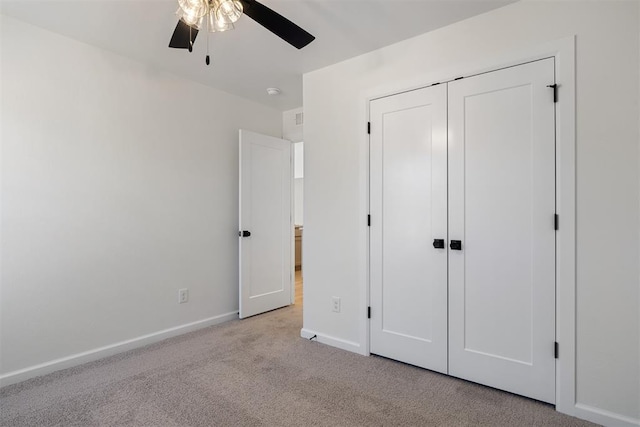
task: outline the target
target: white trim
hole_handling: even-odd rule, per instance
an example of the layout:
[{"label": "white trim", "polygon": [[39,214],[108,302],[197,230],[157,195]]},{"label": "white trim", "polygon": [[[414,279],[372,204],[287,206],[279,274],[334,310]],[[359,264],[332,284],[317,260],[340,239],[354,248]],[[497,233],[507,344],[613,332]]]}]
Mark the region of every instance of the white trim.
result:
[{"label": "white trim", "polygon": [[[556,362],[556,408],[559,412],[587,418],[591,412],[585,407],[576,405],[576,322],[575,318],[576,290],[576,131],[575,70],[575,36],[571,36],[539,46],[526,48],[480,62],[469,63],[430,73],[416,79],[396,81],[362,92],[359,114],[363,128],[369,120],[369,102],[374,99],[424,87],[433,83],[449,81],[457,77],[474,75],[549,57],[555,57],[556,82],[559,86],[559,101],[556,107],[557,168],[556,188],[557,212],[560,216],[560,227],[557,234],[556,309],[556,338],[560,345],[560,357]],[[361,249],[359,290],[361,295],[359,332],[360,342],[364,354],[369,355],[369,322],[366,317],[366,309],[369,304],[369,231],[365,224],[360,230],[359,239]],[[369,152],[368,145],[369,135],[362,131],[359,143],[361,148],[360,157],[361,166],[360,187],[361,191],[360,206],[361,216],[369,213],[368,199],[369,189]],[[609,424],[616,424],[620,420],[611,416]],[[597,417],[604,416],[604,412],[600,411]]]},{"label": "white trim", "polygon": [[302,328],[300,335],[302,338],[309,339],[314,338],[314,341],[325,344],[342,349],[348,351],[364,355],[361,349],[360,344],[352,341],[349,341],[316,332],[308,329]]},{"label": "white trim", "polygon": [[591,406],[578,403],[575,406],[575,416],[598,424],[621,427],[627,427],[640,426],[640,419],[627,417],[622,415]]},{"label": "white trim", "polygon": [[141,347],[183,334],[238,318],[238,311],[228,313],[224,314],[170,328],[131,339],[53,360],[26,368],[7,373],[0,376],[0,386],[2,387],[24,381],[31,378],[48,374],[62,369],[66,369],[72,367],[130,350]]},{"label": "white trim", "polygon": [[575,69],[575,36],[558,41],[554,55],[556,60],[556,84],[558,84],[558,101],[556,108],[556,208],[559,217],[559,229],[556,235],[556,339],[559,344],[559,358],[556,363],[556,411],[575,416],[576,394],[576,112]]}]

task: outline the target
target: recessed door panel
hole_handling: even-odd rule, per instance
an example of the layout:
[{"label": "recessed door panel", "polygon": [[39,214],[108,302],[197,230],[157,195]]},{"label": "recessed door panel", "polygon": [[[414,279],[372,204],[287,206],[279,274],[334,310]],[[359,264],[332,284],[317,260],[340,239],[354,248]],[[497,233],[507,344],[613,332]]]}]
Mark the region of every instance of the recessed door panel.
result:
[{"label": "recessed door panel", "polygon": [[370,110],[372,123],[371,144],[371,352],[437,371],[446,372],[447,367],[446,354],[446,249],[433,248],[433,239],[446,239],[446,88],[443,86],[418,90],[372,101]]},{"label": "recessed door panel", "polygon": [[[427,301],[432,300],[431,289],[423,284],[430,270],[425,262],[430,251],[431,224],[424,212],[431,212],[431,163],[425,160],[432,158],[432,140],[430,131],[433,111],[433,105],[423,105],[403,110],[389,112],[383,115],[383,140],[394,144],[384,152],[383,195],[384,199],[382,216],[384,221],[382,241],[386,255],[382,262],[382,329],[386,332],[428,341],[432,340],[432,320],[428,310],[423,310],[424,302],[414,297],[421,292]],[[420,122],[424,128],[413,125]]]},{"label": "recessed door panel", "polygon": [[[532,207],[531,192],[535,178],[530,154],[533,141],[531,137],[531,84],[511,87],[467,97],[464,102],[465,126],[465,231],[464,241],[467,249],[481,248],[492,256],[468,256],[465,260],[465,282],[466,290],[464,312],[465,349],[530,364],[532,360],[532,311],[531,307],[532,281]],[[511,119],[503,122],[505,116]]]},{"label": "recessed door panel", "polygon": [[555,165],[554,108],[552,91],[546,86],[554,82],[554,59],[547,59],[449,83],[449,238],[462,241],[461,250],[449,250],[449,370],[453,375],[548,402],[555,402],[555,363],[553,349],[555,338]]}]

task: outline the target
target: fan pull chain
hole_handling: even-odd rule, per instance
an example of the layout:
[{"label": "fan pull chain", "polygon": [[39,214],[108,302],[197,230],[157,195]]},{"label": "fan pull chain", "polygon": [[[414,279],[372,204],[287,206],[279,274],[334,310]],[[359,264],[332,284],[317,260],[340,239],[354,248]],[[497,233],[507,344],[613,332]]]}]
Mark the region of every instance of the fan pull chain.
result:
[{"label": "fan pull chain", "polygon": [[207,66],[210,65],[209,46],[209,39],[211,35],[210,28],[210,23],[208,18],[207,21],[207,54],[205,60],[205,62]]},{"label": "fan pull chain", "polygon": [[211,62],[211,60],[209,58],[209,37],[211,37],[211,33],[209,30],[209,21],[207,18],[207,56],[204,60],[204,61],[208,66]]},{"label": "fan pull chain", "polygon": [[190,53],[193,51],[193,43],[192,32],[192,28],[193,27],[189,26],[189,44],[188,49]]}]

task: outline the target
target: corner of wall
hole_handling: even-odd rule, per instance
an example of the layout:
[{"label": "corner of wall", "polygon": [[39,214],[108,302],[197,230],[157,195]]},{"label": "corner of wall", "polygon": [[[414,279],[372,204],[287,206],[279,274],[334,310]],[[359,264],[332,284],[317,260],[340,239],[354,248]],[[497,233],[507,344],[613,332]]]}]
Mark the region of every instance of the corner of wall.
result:
[{"label": "corner of wall", "polygon": [[282,112],[283,121],[282,125],[283,127],[282,134],[284,139],[288,140],[294,143],[303,141],[303,119],[304,121],[303,106]]}]

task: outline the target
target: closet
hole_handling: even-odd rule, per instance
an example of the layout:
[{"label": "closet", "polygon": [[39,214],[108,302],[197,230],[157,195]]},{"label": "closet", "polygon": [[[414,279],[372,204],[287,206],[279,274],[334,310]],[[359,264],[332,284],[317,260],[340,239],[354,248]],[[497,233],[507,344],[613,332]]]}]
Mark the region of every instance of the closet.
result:
[{"label": "closet", "polygon": [[547,402],[555,403],[555,128],[554,91],[554,58],[541,60],[377,99],[370,101],[370,307],[370,349],[372,353]]}]

